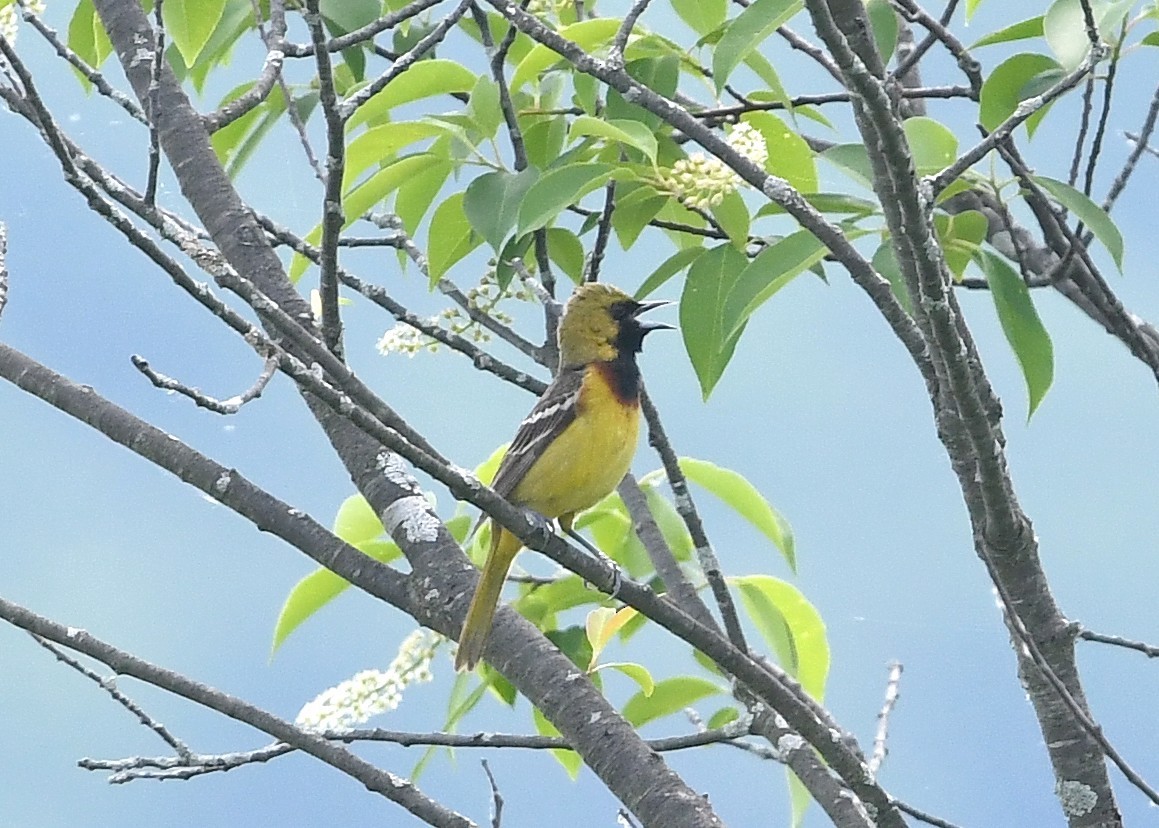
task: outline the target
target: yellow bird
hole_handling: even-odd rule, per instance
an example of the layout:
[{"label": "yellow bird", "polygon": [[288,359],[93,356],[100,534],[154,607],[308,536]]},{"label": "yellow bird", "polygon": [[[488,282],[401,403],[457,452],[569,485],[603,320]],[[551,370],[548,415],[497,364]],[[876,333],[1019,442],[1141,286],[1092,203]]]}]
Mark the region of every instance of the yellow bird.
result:
[{"label": "yellow bird", "polygon": [[[578,287],[565,307],[558,333],[560,364],[558,373],[519,428],[497,471],[491,487],[511,502],[532,510],[548,519],[556,519],[567,533],[577,512],[589,508],[615,489],[628,470],[637,444],[639,417],[639,371],[635,360],[647,332],[673,326],[637,320],[638,315],[667,302],[639,302],[612,286],[592,282]],[[461,632],[455,664],[457,669],[472,669],[482,657],[506,575],[523,542],[492,520],[491,546]]]}]

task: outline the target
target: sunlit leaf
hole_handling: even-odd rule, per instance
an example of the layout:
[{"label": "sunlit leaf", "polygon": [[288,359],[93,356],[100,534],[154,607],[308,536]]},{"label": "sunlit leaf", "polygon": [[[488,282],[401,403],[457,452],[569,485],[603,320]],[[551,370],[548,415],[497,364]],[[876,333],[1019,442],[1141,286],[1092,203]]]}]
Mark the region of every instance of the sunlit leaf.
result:
[{"label": "sunlit leaf", "polygon": [[682,456],[679,460],[680,468],[689,479],[712,493],[755,527],[779,549],[791,569],[796,570],[794,537],[790,525],[756,488],[741,474],[706,461]]},{"label": "sunlit leaf", "polygon": [[803,6],[802,0],[756,0],[728,24],[713,54],[713,78],[718,95],[722,90],[733,70],[777,28],[795,15]]},{"label": "sunlit leaf", "polygon": [[[593,52],[611,41],[619,27],[620,21],[611,17],[597,17],[578,22],[561,28],[559,32],[560,36],[579,45],[584,51]],[[544,44],[537,44],[519,63],[511,77],[510,87],[513,92],[518,91],[524,84],[534,80],[543,72],[564,58]]]},{"label": "sunlit leaf", "polygon": [[911,151],[916,171],[919,176],[933,175],[952,165],[957,158],[958,142],[956,135],[947,127],[934,119],[926,117],[914,117],[904,120],[903,126]]},{"label": "sunlit leaf", "polygon": [[435,285],[450,268],[478,246],[482,240],[474,231],[463,209],[464,192],[457,192],[449,196],[435,211],[432,217],[430,228],[430,237],[439,240],[437,244],[431,246],[428,252],[428,265],[431,286]]},{"label": "sunlit leaf", "polygon": [[765,140],[768,151],[767,171],[784,179],[802,193],[813,193],[818,189],[818,181],[814,153],[803,138],[780,118],[768,112],[753,112],[744,114],[742,120],[757,129]]},{"label": "sunlit leaf", "polygon": [[974,49],[984,46],[1044,36],[1043,17],[1040,15],[1020,22],[990,33],[977,40],[970,48]]},{"label": "sunlit leaf", "polygon": [[573,120],[569,133],[569,138],[580,136],[596,136],[605,138],[636,149],[643,153],[652,164],[656,164],[657,143],[655,135],[641,122],[629,120],[605,120],[582,115]]},{"label": "sunlit leaf", "polygon": [[634,695],[623,707],[622,714],[632,725],[638,727],[648,722],[680,711],[701,699],[713,695],[721,694],[726,691],[715,682],[695,676],[681,676],[663,680],[655,684],[650,695],[641,691]]},{"label": "sunlit leaf", "polygon": [[825,626],[819,613],[798,589],[785,581],[766,575],[752,575],[728,579],[739,589],[742,601],[748,615],[776,655],[782,667],[799,681],[804,689],[818,701],[823,701],[830,660],[830,653]]},{"label": "sunlit leaf", "polygon": [[167,35],[171,38],[181,55],[187,68],[192,66],[208,41],[224,12],[226,0],[166,0],[161,9]]}]

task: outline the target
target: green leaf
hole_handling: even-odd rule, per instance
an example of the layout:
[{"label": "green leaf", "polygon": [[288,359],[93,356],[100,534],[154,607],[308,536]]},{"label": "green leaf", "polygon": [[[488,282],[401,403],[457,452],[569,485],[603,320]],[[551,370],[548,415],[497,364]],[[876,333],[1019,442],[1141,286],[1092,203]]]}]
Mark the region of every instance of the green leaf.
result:
[{"label": "green leaf", "polygon": [[738,719],[740,715],[736,707],[730,706],[726,706],[721,708],[709,717],[706,723],[707,729],[716,729]]},{"label": "green leaf", "polygon": [[916,171],[919,176],[933,175],[952,165],[957,158],[958,144],[957,138],[951,130],[936,120],[926,117],[914,117],[904,120],[903,126],[911,151]]},{"label": "green leaf", "polygon": [[967,24],[969,23],[977,9],[981,4],[982,0],[966,0],[965,9],[965,17]]},{"label": "green leaf", "polygon": [[658,192],[650,186],[642,185],[621,197],[618,189],[612,220],[612,225],[622,248],[627,250],[634,244],[643,230],[669,200],[669,195]]},{"label": "green leaf", "polygon": [[[582,758],[574,751],[567,749],[552,749],[551,753],[562,766],[572,780],[576,779],[583,764]],[[547,720],[537,706],[532,708],[534,723],[537,731],[540,735],[556,737],[561,735],[557,728]]]},{"label": "green leaf", "polygon": [[710,696],[724,693],[723,688],[709,680],[692,676],[681,676],[663,680],[655,684],[651,693],[638,692],[623,706],[622,715],[634,726],[639,727],[646,723],[680,711],[701,699]]},{"label": "green leaf", "polygon": [[[590,53],[607,44],[613,39],[620,25],[620,20],[610,17],[602,17],[585,20],[559,29],[560,36],[577,44],[585,51]],[[518,64],[511,78],[510,85],[511,92],[516,92],[525,84],[537,78],[546,70],[563,59],[559,54],[543,44],[537,44]]]},{"label": "green leaf", "polygon": [[719,27],[725,20],[727,9],[727,0],[672,0],[672,5],[678,16],[699,36],[703,36]]},{"label": "green leaf", "polygon": [[482,240],[474,231],[465,213],[463,205],[465,193],[457,192],[448,197],[435,211],[431,221],[429,237],[438,241],[428,247],[428,261],[430,284],[433,288],[452,266],[462,259],[480,244]]},{"label": "green leaf", "polygon": [[523,198],[539,176],[539,172],[532,167],[515,174],[504,171],[488,172],[474,179],[467,188],[463,202],[463,209],[472,226],[497,252],[501,251],[508,236],[514,228]]},{"label": "green leaf", "polygon": [[569,278],[578,285],[582,281],[585,256],[583,246],[576,234],[564,228],[553,228],[546,228],[548,252],[550,260],[560,267]]},{"label": "green leaf", "polygon": [[166,0],[161,9],[166,31],[176,46],[182,57],[187,68],[193,66],[202,50],[213,33],[224,12],[226,0]]},{"label": "green leaf", "polygon": [[332,36],[338,36],[348,33],[367,25],[378,18],[382,10],[381,0],[320,0],[319,10]]},{"label": "green leaf", "polygon": [[734,284],[726,299],[722,314],[722,326],[727,335],[738,334],[741,327],[746,324],[750,316],[766,301],[798,275],[822,260],[828,251],[822,243],[808,231],[800,230],[778,241],[766,248],[744,267],[736,276]]},{"label": "green leaf", "polygon": [[823,701],[830,660],[830,652],[824,623],[816,609],[796,587],[782,580],[766,575],[752,575],[728,579],[739,589],[742,601],[748,615],[772,650],[776,653],[781,666],[798,680],[803,688],[818,702]]},{"label": "green leaf", "polygon": [[980,211],[967,210],[950,216],[939,214],[935,215],[935,222],[947,264],[956,281],[961,281],[965,270],[969,263],[975,256],[988,231],[988,220]]},{"label": "green leaf", "polygon": [[1061,181],[1043,176],[1033,176],[1034,181],[1049,192],[1062,206],[1076,215],[1094,234],[1107,249],[1121,273],[1124,248],[1122,235],[1116,225],[1106,212],[1082,192]]},{"label": "green leaf", "polygon": [[530,163],[541,170],[545,170],[558,159],[566,139],[567,124],[564,116],[557,116],[538,121],[525,129],[523,133],[526,152]]},{"label": "green leaf", "polygon": [[730,244],[724,244],[707,251],[694,262],[689,271],[680,302],[680,326],[686,349],[698,378],[704,399],[708,398],[731,358],[740,334],[724,327],[724,306],[739,274],[748,265],[747,257]]},{"label": "green leaf", "polygon": [[[824,213],[858,215],[872,215],[878,211],[877,203],[866,199],[842,193],[804,193],[803,196],[808,203],[820,212]],[[782,206],[773,202],[769,202],[761,207],[757,213],[757,217],[768,215],[778,215],[786,212]]]},{"label": "green leaf", "polygon": [[857,181],[867,187],[872,188],[873,176],[872,170],[865,144],[841,144],[829,148],[821,153],[821,157],[839,167]]},{"label": "green leaf", "polygon": [[1053,379],[1053,350],[1050,338],[1042,323],[1032,302],[1028,288],[1018,272],[999,255],[982,249],[980,263],[987,279],[1003,331],[1022,370],[1028,392],[1028,421],[1049,389]]},{"label": "green leaf", "polygon": [[608,120],[582,115],[575,118],[568,135],[569,140],[579,136],[595,136],[604,138],[638,150],[645,155],[652,164],[656,165],[657,141],[655,136],[648,127],[638,121],[618,119]]},{"label": "green leaf", "polygon": [[394,79],[382,90],[373,96],[355,112],[348,122],[347,128],[350,130],[362,123],[378,123],[394,108],[413,101],[445,94],[468,93],[474,88],[478,77],[475,72],[454,61],[443,59],[433,59],[420,61]]},{"label": "green leaf", "polygon": [[1087,35],[1084,14],[1080,0],[1055,0],[1048,9],[1043,20],[1043,31],[1048,45],[1065,70],[1071,71],[1080,66],[1090,50],[1090,42]]},{"label": "green leaf", "polygon": [[391,160],[399,150],[426,139],[446,135],[448,131],[444,125],[434,122],[403,121],[383,124],[365,131],[350,142],[347,148],[343,187],[346,191],[364,171],[373,165]]},{"label": "green leaf", "polygon": [[744,200],[738,191],[733,190],[724,194],[719,204],[714,205],[710,208],[713,216],[734,246],[739,250],[743,251],[747,245],[750,225],[750,216]]},{"label": "green leaf", "polygon": [[713,53],[713,78],[717,94],[721,92],[733,70],[743,62],[748,54],[758,47],[775,29],[793,17],[803,6],[802,0],[755,0],[727,26]]},{"label": "green leaf", "polygon": [[[980,93],[979,120],[986,129],[992,131],[1011,115],[1022,101],[1042,91],[1042,84],[1050,85],[1064,74],[1062,67],[1053,59],[1044,55],[1032,53],[1022,53],[1009,58],[993,70],[983,85]],[[1049,107],[1043,107],[1025,122],[1031,136]]]},{"label": "green leaf", "polygon": [[749,124],[759,131],[765,140],[768,151],[767,171],[788,181],[794,188],[803,193],[812,193],[818,189],[818,181],[814,153],[803,138],[780,118],[768,112],[753,112],[744,114],[742,121]]},{"label": "green leaf", "polygon": [[1044,36],[1043,16],[1040,15],[1020,22],[983,36],[969,48],[974,49],[984,46]]},{"label": "green leaf", "polygon": [[735,471],[718,466],[710,462],[682,456],[679,460],[680,468],[689,479],[711,492],[766,536],[780,551],[792,570],[796,570],[794,538],[790,525],[746,478]]},{"label": "green leaf", "polygon": [[606,607],[601,607],[589,612],[585,624],[585,632],[591,648],[591,658],[593,662],[597,661],[603,650],[620,629],[637,614],[636,610],[630,607],[624,607],[617,611]]},{"label": "green leaf", "polygon": [[871,261],[875,270],[889,281],[893,295],[906,311],[912,316],[913,308],[910,295],[899,266],[891,243],[887,236],[876,250]]},{"label": "green leaf", "polygon": [[646,699],[655,692],[655,682],[650,672],[642,665],[636,663],[622,662],[612,662],[598,665],[595,669],[596,671],[608,669],[612,669],[622,673],[631,679],[640,687],[640,691]]},{"label": "green leaf", "polygon": [[522,235],[546,225],[568,206],[577,202],[585,195],[603,185],[611,176],[615,168],[611,165],[595,163],[576,163],[546,172],[530,187],[519,206],[517,233]]},{"label": "green leaf", "polygon": [[503,116],[500,105],[500,94],[498,84],[488,76],[480,75],[470,95],[467,110],[469,116],[476,126],[483,138],[489,139],[494,136],[503,120]]},{"label": "green leaf", "polygon": [[361,494],[350,495],[341,505],[335,518],[332,530],[335,535],[350,544],[354,544],[380,537],[385,531],[379,518],[373,509]]},{"label": "green leaf", "polygon": [[651,274],[637,290],[634,295],[637,300],[644,299],[665,283],[673,276],[688,267],[700,257],[706,250],[701,247],[688,247],[678,251],[667,259]]},{"label": "green leaf", "polygon": [[[378,171],[344,195],[343,200],[344,218],[343,229],[349,225],[412,177],[443,161],[438,156],[427,153],[419,153],[398,159]],[[309,261],[303,256],[295,254],[290,269],[290,277],[294,282],[303,274],[309,265]],[[323,225],[317,224],[305,238],[306,242],[317,245],[321,238]]]},{"label": "green leaf", "polygon": [[400,219],[408,234],[413,236],[417,231],[419,225],[454,168],[454,163],[442,159],[412,176],[400,186],[396,194],[393,209]]},{"label": "green leaf", "polygon": [[[319,568],[299,581],[290,591],[277,619],[271,650],[271,659],[289,635],[311,616],[345,590],[350,584],[340,576],[325,568]],[[401,550],[392,542],[384,540],[367,540],[353,544],[365,554],[383,563],[389,563],[401,556]]]},{"label": "green leaf", "polygon": [[[98,69],[112,52],[113,48],[100,18],[96,13],[92,0],[80,0],[70,20],[68,32],[68,46],[92,68]],[[89,80],[78,74],[86,90],[90,89]]]},{"label": "green leaf", "polygon": [[888,64],[896,48],[899,31],[899,24],[897,14],[887,0],[867,0],[866,7],[876,47],[881,57],[883,64]]}]

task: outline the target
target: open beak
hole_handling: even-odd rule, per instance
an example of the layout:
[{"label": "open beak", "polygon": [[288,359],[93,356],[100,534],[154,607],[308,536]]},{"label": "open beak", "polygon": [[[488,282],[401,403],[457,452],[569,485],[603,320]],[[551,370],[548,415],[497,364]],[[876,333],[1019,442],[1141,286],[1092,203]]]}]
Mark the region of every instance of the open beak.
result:
[{"label": "open beak", "polygon": [[[657,308],[672,304],[669,300],[654,300],[652,301],[640,302],[632,314],[633,318],[637,317],[641,314]],[[654,330],[667,329],[675,330],[674,326],[662,322],[642,321],[637,321],[638,326],[646,333]]]}]

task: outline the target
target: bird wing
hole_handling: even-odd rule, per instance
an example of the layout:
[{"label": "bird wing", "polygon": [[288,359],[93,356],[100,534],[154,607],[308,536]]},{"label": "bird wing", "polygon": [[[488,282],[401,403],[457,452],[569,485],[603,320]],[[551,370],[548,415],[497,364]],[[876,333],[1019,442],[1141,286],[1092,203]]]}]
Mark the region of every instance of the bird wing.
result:
[{"label": "bird wing", "polygon": [[585,371],[583,366],[561,370],[523,421],[501,463],[492,484],[492,488],[500,495],[508,497],[547,448],[575,419]]}]

